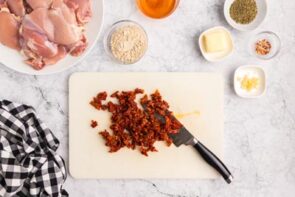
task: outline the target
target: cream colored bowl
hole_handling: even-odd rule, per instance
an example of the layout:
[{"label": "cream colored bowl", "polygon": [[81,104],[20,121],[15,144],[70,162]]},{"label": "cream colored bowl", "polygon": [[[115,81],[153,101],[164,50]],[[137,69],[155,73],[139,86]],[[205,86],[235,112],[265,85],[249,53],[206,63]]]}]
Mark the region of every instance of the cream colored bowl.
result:
[{"label": "cream colored bowl", "polygon": [[[199,38],[199,44],[200,50],[205,59],[211,62],[217,62],[222,60],[231,55],[234,49],[234,46],[231,33],[224,27],[220,26],[216,26],[218,27],[214,27],[207,30],[202,33]],[[224,31],[227,37],[228,43],[228,47],[226,50],[219,52],[210,53],[206,52],[204,42],[204,36],[207,34],[216,30],[220,30]]]}]

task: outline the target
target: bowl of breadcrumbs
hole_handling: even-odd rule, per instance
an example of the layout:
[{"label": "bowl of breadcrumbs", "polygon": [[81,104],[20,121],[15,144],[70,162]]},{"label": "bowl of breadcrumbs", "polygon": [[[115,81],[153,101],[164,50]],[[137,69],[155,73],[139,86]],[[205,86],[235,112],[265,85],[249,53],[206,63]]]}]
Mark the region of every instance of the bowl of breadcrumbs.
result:
[{"label": "bowl of breadcrumbs", "polygon": [[133,64],[139,61],[143,57],[147,50],[148,46],[148,38],[146,33],[142,26],[137,23],[133,21],[127,20],[122,20],[112,25],[112,26],[106,35],[104,42],[105,49],[108,55],[117,62],[123,64]]}]

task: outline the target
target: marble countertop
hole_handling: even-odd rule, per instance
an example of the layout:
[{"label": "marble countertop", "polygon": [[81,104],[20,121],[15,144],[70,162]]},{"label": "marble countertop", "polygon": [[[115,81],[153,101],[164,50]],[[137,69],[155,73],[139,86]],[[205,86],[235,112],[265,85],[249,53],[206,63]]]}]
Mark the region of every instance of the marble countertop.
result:
[{"label": "marble countertop", "polygon": [[[0,99],[6,99],[34,106],[40,116],[52,130],[62,143],[58,151],[68,162],[68,79],[71,74],[78,71],[113,71],[117,72],[134,71],[164,71],[175,72],[179,71],[196,72],[217,72],[223,74],[226,82],[225,89],[225,160],[234,175],[235,179],[231,185],[227,185],[222,179],[212,181],[206,180],[75,180],[69,176],[65,185],[71,196],[104,197],[139,197],[143,196],[170,197],[203,197],[207,196],[242,197],[246,196],[265,197],[275,197],[279,196],[288,197],[294,196],[295,190],[295,59],[295,0],[268,0],[269,6],[269,13],[265,22],[256,31],[249,33],[240,33],[230,28],[223,16],[223,0],[208,0],[204,1],[188,0],[181,0],[179,7],[173,15],[166,19],[157,21],[146,18],[137,10],[134,0],[105,0],[105,21],[99,42],[87,58],[72,69],[56,75],[35,77],[17,73],[0,65]],[[148,33],[150,42],[150,47],[144,59],[135,65],[125,66],[115,64],[104,52],[102,41],[103,36],[111,24],[119,20],[128,18],[137,21],[144,26]],[[197,46],[197,38],[203,30],[216,25],[223,25],[232,31],[237,48],[231,58],[219,63],[207,63],[201,55]],[[243,64],[259,64],[265,68],[267,75],[267,92],[262,98],[249,100],[240,98],[235,95],[232,82],[234,69]],[[270,30],[276,32],[282,39],[282,49],[280,53],[275,59],[268,61],[257,60],[249,55],[247,49],[247,39],[252,35],[263,30]]]}]

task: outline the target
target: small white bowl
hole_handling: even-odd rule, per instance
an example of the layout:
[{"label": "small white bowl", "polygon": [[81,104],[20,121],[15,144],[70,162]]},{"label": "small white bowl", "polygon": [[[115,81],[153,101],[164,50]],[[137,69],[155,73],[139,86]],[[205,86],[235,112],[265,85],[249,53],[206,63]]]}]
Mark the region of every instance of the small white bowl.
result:
[{"label": "small white bowl", "polygon": [[[202,33],[199,38],[199,44],[200,50],[205,59],[209,61],[210,62],[216,62],[220,61],[224,59],[230,55],[231,55],[234,49],[234,45],[233,43],[232,36],[229,30],[222,26],[216,26],[218,27],[214,27],[207,30]],[[212,53],[207,53],[205,50],[203,39],[205,34],[209,33],[217,30],[223,30],[227,34],[229,42],[229,47],[227,51]]]},{"label": "small white bowl", "polygon": [[[236,69],[234,76],[234,88],[237,95],[244,98],[257,98],[263,96],[266,90],[266,75],[264,69],[261,67],[259,66],[247,65],[246,66],[242,66]],[[254,89],[249,92],[241,88],[241,80],[246,75],[250,77],[258,77],[260,81],[259,82],[259,87],[256,89]]]},{"label": "small white bowl", "polygon": [[240,24],[236,22],[231,18],[230,13],[230,8],[232,4],[235,0],[226,0],[224,4],[224,14],[227,21],[232,27],[238,30],[243,31],[251,31],[257,28],[263,22],[266,17],[267,13],[267,0],[256,0],[257,5],[258,9],[257,15],[256,17],[251,23],[247,24]]}]

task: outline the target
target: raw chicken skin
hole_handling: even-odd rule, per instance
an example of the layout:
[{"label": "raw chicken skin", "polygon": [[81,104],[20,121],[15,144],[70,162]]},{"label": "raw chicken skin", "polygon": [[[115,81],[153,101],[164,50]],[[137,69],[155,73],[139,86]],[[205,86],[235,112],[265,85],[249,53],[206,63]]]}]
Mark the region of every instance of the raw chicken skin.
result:
[{"label": "raw chicken skin", "polygon": [[81,24],[85,24],[85,23],[89,22],[92,16],[92,10],[91,1],[89,0],[64,0],[67,5],[74,10],[75,10],[78,22]]},{"label": "raw chicken skin", "polygon": [[48,58],[44,58],[42,59],[41,57],[33,57],[34,55],[31,51],[28,50],[23,52],[29,57],[30,56],[32,56],[33,58],[30,58],[27,60],[25,62],[30,65],[35,69],[38,70],[42,69],[45,65],[52,65],[56,63],[60,60],[64,58],[67,54],[65,47],[61,46],[59,46],[58,49],[58,51],[56,55],[52,57]]},{"label": "raw chicken skin", "polygon": [[63,46],[59,46],[58,49],[58,51],[56,55],[50,58],[44,58],[43,60],[46,65],[52,65],[54,64],[65,57],[67,55],[67,51],[65,47]]},{"label": "raw chicken skin", "polygon": [[54,64],[65,56],[66,52],[65,47],[60,47],[55,43],[49,40],[54,38],[54,27],[50,20],[48,16],[49,10],[45,8],[39,8],[35,10],[30,14],[25,16],[22,24],[21,35],[23,39],[23,49],[24,53],[29,59],[25,62],[30,65],[34,68],[38,70],[42,69],[45,65]]},{"label": "raw chicken skin", "polygon": [[80,39],[82,35],[82,30],[77,24],[76,20],[75,13],[71,10],[64,4],[62,0],[54,0],[52,7],[52,8],[49,12],[49,17],[54,27],[54,39],[53,41],[59,44],[66,45],[71,45],[77,43]]},{"label": "raw chicken skin", "polygon": [[81,37],[82,31],[76,24],[74,16],[70,14],[70,10],[66,7],[50,9],[43,8],[39,8],[35,10],[30,14],[26,16],[23,23],[23,27],[26,28],[26,26],[32,24],[37,27],[39,31],[47,37],[51,42],[55,42],[56,44],[69,45],[74,44],[79,41],[80,37]]},{"label": "raw chicken skin", "polygon": [[25,14],[25,8],[23,2],[23,0],[7,0],[7,4],[9,9],[10,9],[11,13],[15,14],[17,16],[23,17]]},{"label": "raw chicken skin", "polygon": [[24,40],[26,50],[25,54],[29,57],[28,63],[36,69],[40,69],[46,64],[53,64],[63,58],[67,52],[65,48],[71,49],[71,46],[75,46],[75,50],[77,55],[82,53],[86,47],[86,41],[79,41],[83,38],[82,34],[82,30],[77,24],[74,12],[65,5],[62,0],[53,0],[52,9],[42,8],[38,8],[29,14],[24,17],[22,25],[22,29],[21,34]]},{"label": "raw chicken skin", "polygon": [[52,3],[52,0],[26,0],[26,1],[30,6],[33,10],[39,8],[50,8]]},{"label": "raw chicken skin", "polygon": [[0,0],[0,11],[2,8],[6,8],[7,7],[6,0]]},{"label": "raw chicken skin", "polygon": [[76,57],[81,55],[86,49],[88,45],[87,39],[85,35],[83,35],[81,39],[77,44],[70,48],[71,53],[70,51],[70,53],[71,55]]},{"label": "raw chicken skin", "polygon": [[19,28],[19,24],[14,15],[2,9],[0,12],[0,43],[9,47],[13,49],[20,50],[19,39],[19,32],[18,34]]},{"label": "raw chicken skin", "polygon": [[[28,48],[38,56],[40,57],[44,57],[49,58],[55,56],[57,53],[57,44],[54,43],[50,41],[48,36],[45,31],[44,31],[40,25],[44,25],[45,24],[50,25],[50,23],[47,24],[47,14],[48,10],[44,8],[38,8],[29,15],[27,15],[24,17],[21,29],[21,35],[27,48]],[[33,16],[38,16],[38,18],[34,18]],[[38,24],[38,22],[40,23],[42,24]]]}]

